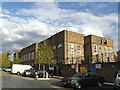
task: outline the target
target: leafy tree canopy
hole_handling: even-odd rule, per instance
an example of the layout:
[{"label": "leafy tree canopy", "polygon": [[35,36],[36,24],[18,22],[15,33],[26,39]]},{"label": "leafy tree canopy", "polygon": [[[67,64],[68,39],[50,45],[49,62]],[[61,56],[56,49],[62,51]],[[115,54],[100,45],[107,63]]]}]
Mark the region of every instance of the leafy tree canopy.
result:
[{"label": "leafy tree canopy", "polygon": [[49,41],[45,40],[41,43],[39,43],[39,46],[37,52],[35,52],[35,56],[34,60],[35,58],[35,63],[46,64],[55,62],[54,55],[52,48],[49,44],[48,46],[48,42]]}]

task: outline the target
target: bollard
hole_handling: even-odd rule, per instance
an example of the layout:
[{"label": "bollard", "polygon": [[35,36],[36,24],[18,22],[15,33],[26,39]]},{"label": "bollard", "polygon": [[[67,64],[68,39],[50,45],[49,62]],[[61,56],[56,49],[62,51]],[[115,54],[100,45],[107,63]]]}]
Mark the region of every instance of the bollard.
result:
[{"label": "bollard", "polygon": [[38,75],[36,75],[36,79],[38,80]]}]

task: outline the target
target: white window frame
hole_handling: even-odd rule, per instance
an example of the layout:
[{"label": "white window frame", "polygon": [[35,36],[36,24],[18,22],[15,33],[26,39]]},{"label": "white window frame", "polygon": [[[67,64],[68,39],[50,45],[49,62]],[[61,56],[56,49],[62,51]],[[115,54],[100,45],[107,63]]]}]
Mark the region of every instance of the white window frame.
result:
[{"label": "white window frame", "polygon": [[70,48],[69,53],[70,55],[74,55],[74,44],[70,43],[69,46],[69,50]]},{"label": "white window frame", "polygon": [[103,51],[102,46],[98,46],[99,48],[99,56],[102,56]]},{"label": "white window frame", "polygon": [[98,45],[94,44],[94,55],[98,54],[97,53],[97,46]]},{"label": "white window frame", "polygon": [[112,52],[112,48],[110,46],[109,49],[109,57],[112,58],[113,58]]},{"label": "white window frame", "polygon": [[104,47],[104,56],[107,57],[108,57],[108,49],[105,45]]},{"label": "white window frame", "polygon": [[77,45],[77,55],[81,56],[81,45]]}]

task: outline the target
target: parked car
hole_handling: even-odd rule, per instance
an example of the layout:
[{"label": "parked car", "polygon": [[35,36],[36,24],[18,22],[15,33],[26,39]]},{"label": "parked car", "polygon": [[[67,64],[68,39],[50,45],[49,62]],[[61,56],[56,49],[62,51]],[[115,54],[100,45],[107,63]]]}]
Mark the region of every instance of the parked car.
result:
[{"label": "parked car", "polygon": [[36,71],[33,69],[27,69],[29,70],[25,70],[22,74],[22,76],[30,76],[32,72]]},{"label": "parked car", "polygon": [[[34,77],[34,79],[37,75],[38,77],[39,78],[43,78],[43,72],[44,74],[43,70],[35,70],[35,71],[31,73],[31,77]],[[46,74],[46,71],[45,72]],[[48,76],[49,76],[49,75],[48,74]]]},{"label": "parked car", "polygon": [[1,69],[4,71],[7,69],[5,68]]},{"label": "parked car", "polygon": [[37,73],[38,70],[34,70],[36,71],[31,72],[30,76],[34,78],[36,77]]},{"label": "parked car", "polygon": [[116,77],[114,84],[115,89],[116,88],[120,88],[120,70],[119,70]]},{"label": "parked car", "polygon": [[5,71],[7,72],[11,72],[11,68],[6,68]]},{"label": "parked car", "polygon": [[67,77],[61,80],[61,82],[65,87],[69,87],[80,88],[87,86],[97,86],[101,87],[102,86],[104,82],[104,78],[97,75],[97,74],[91,72],[88,72],[84,73],[78,73],[74,75],[72,76],[74,77]]}]

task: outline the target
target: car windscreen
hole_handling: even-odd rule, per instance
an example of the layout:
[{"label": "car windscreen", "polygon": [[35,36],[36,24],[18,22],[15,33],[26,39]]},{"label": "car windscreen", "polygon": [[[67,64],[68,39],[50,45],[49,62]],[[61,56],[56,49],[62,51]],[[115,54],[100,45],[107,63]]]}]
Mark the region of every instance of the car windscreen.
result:
[{"label": "car windscreen", "polygon": [[80,73],[78,74],[73,75],[73,77],[77,77],[81,78],[85,75]]}]

